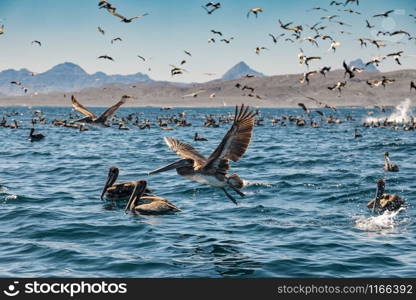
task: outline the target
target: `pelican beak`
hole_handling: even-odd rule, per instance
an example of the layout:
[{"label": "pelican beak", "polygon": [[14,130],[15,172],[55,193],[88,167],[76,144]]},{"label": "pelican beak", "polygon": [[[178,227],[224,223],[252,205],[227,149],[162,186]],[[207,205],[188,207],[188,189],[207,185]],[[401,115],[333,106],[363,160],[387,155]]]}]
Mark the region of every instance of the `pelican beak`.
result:
[{"label": "pelican beak", "polygon": [[145,180],[138,180],[140,181],[136,182],[135,187],[125,208],[125,211],[133,209],[135,204],[143,195],[146,189],[147,183]]},{"label": "pelican beak", "polygon": [[105,186],[100,197],[101,200],[104,201],[104,198],[103,198],[108,188],[113,185],[115,181],[116,181],[118,176],[118,172],[115,172],[110,169]]},{"label": "pelican beak", "polygon": [[177,169],[183,167],[191,166],[193,165],[191,161],[187,159],[181,159],[163,167],[157,169],[149,172],[148,174],[154,174],[167,171],[174,169]]}]

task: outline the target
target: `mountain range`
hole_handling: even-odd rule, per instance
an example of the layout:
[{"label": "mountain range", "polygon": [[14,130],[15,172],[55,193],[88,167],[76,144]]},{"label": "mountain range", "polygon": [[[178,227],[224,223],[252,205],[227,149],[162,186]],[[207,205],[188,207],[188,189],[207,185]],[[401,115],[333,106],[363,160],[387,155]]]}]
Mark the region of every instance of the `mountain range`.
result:
[{"label": "mountain range", "polygon": [[[28,88],[28,95],[35,92],[45,94],[53,92],[74,92],[89,88],[99,87],[110,84],[132,84],[145,83],[170,85],[170,82],[156,81],[145,74],[139,73],[128,75],[111,75],[101,72],[97,72],[93,74],[89,74],[79,66],[70,62],[67,62],[57,65],[49,70],[42,73],[36,74],[27,69],[13,70],[15,69],[8,69],[0,72],[0,96],[19,96],[26,95],[22,87]],[[221,78],[210,82],[215,82],[240,79],[248,74],[254,75],[257,77],[267,77],[267,76],[250,68],[245,62],[242,61],[231,67]],[[374,72],[380,72],[372,65],[366,67],[361,58],[350,62],[350,65],[363,68],[365,71]],[[171,85],[186,87],[190,87],[195,84],[177,83],[171,83]],[[11,84],[12,81],[21,82],[21,86]]]},{"label": "mountain range", "polygon": [[[108,75],[102,72],[97,72],[93,74],[88,74],[79,66],[73,63],[67,62],[57,65],[45,72],[37,74],[33,74],[30,70],[26,69],[15,70],[10,69],[0,72],[0,89],[2,94],[7,95],[25,95],[21,86],[25,87],[31,92],[35,91],[39,93],[62,92],[75,91],[90,87],[99,87],[107,84],[114,83],[127,84],[141,82],[154,82],[148,75],[139,73],[128,75]],[[12,85],[10,81],[22,82],[22,86]]]}]

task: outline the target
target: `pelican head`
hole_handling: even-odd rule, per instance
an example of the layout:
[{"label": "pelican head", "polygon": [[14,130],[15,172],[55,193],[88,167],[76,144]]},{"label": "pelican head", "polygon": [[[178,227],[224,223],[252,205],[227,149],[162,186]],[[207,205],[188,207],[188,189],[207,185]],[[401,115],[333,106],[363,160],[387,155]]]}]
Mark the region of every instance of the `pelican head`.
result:
[{"label": "pelican head", "polygon": [[385,151],[387,152],[384,152],[384,156],[387,157],[389,157],[389,152]]},{"label": "pelican head", "polygon": [[135,187],[125,208],[125,211],[130,210],[132,210],[143,195],[146,189],[147,184],[146,180],[140,180],[135,183]]},{"label": "pelican head", "polygon": [[116,167],[114,166],[109,169],[107,180],[101,195],[100,197],[102,201],[103,199],[103,197],[109,187],[113,185],[117,179],[119,174],[119,169]]},{"label": "pelican head", "polygon": [[384,193],[385,187],[385,180],[383,179],[379,179],[377,183],[376,195],[375,200],[373,206],[373,214],[375,211],[376,207],[378,203],[382,197]]},{"label": "pelican head", "polygon": [[192,167],[193,165],[193,160],[191,159],[181,159],[165,166],[149,172],[148,174],[154,174],[167,171],[174,169],[178,169],[186,167]]}]

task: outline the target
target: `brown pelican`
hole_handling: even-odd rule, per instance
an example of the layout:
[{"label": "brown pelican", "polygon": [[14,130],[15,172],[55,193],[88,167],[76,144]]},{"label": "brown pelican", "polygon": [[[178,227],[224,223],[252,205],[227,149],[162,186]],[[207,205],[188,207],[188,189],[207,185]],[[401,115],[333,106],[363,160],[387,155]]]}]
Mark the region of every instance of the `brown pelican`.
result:
[{"label": "brown pelican", "polygon": [[105,32],[99,25],[98,28],[97,28],[100,33],[104,35],[105,35]]},{"label": "brown pelican", "polygon": [[384,179],[380,179],[377,183],[376,197],[367,204],[367,208],[372,208],[373,213],[377,210],[380,214],[386,210],[392,211],[398,209],[405,203],[404,199],[397,195],[391,194],[386,194],[384,193],[385,187],[385,181]]},{"label": "brown pelican", "polygon": [[119,14],[114,11],[112,11],[108,10],[108,12],[117,17],[121,19],[121,22],[127,23],[131,23],[134,19],[138,19],[146,16],[150,14],[146,13],[145,13],[142,15],[137,16],[129,18],[123,16]]},{"label": "brown pelican", "polygon": [[103,113],[98,117],[93,113],[87,109],[77,101],[75,97],[72,94],[71,98],[72,102],[72,106],[78,111],[86,116],[86,117],[76,120],[74,120],[74,122],[78,122],[85,123],[93,125],[108,127],[107,119],[112,116],[119,107],[125,103],[127,99],[132,98],[131,96],[125,95],[122,96],[121,100],[114,105],[109,108]]},{"label": "brown pelican", "polygon": [[263,9],[261,8],[253,8],[249,10],[247,14],[247,18],[249,17],[250,13],[253,13],[256,17],[256,18],[258,17],[258,13],[261,12],[263,12]]},{"label": "brown pelican", "polygon": [[226,195],[233,203],[237,204],[235,198],[228,193],[225,188],[229,187],[243,197],[244,195],[240,190],[243,186],[243,182],[237,174],[227,176],[227,172],[230,167],[229,160],[236,162],[243,156],[250,142],[254,125],[256,113],[243,105],[240,109],[236,106],[235,114],[233,124],[215,151],[207,158],[199,153],[192,146],[170,137],[165,137],[165,141],[169,148],[183,158],[168,165],[152,171],[148,174],[153,174],[170,170],[175,169],[178,174],[190,180],[222,189]]},{"label": "brown pelican", "polygon": [[195,132],[194,141],[207,141],[207,139],[203,137],[199,136],[198,132]]},{"label": "brown pelican", "polygon": [[45,137],[44,135],[40,133],[34,134],[35,129],[33,128],[32,127],[30,133],[29,137],[30,141],[38,141],[44,138]]},{"label": "brown pelican", "polygon": [[385,159],[384,167],[384,171],[391,172],[398,172],[399,170],[398,166],[396,164],[392,163],[389,157],[389,152],[384,152],[384,161]]},{"label": "brown pelican", "polygon": [[361,138],[362,136],[362,135],[356,127],[355,130],[354,137],[357,138]]},{"label": "brown pelican", "polygon": [[113,61],[115,60],[111,57],[107,55],[102,55],[97,58],[98,59],[105,59]]},{"label": "brown pelican", "polygon": [[350,79],[355,77],[354,71],[360,73],[364,71],[363,69],[359,68],[354,66],[350,67],[346,64],[345,59],[343,62],[343,66],[345,70],[344,77],[345,78],[348,73]]},{"label": "brown pelican", "polygon": [[411,92],[413,88],[414,89],[416,90],[416,85],[414,81],[411,81],[410,84],[410,90]]},{"label": "brown pelican", "polygon": [[[109,170],[107,179],[103,190],[100,197],[102,201],[105,198],[112,201],[117,200],[125,200],[132,195],[136,182],[137,181],[132,181],[117,183],[115,183],[118,177],[119,173],[119,168],[112,166]],[[146,189],[145,193],[149,194],[153,191]]]},{"label": "brown pelican", "polygon": [[373,17],[386,17],[386,19],[389,15],[389,14],[394,12],[394,10],[391,10],[387,11],[387,12],[374,15]]},{"label": "brown pelican", "polygon": [[164,198],[156,196],[148,196],[143,194],[146,192],[147,181],[143,180],[138,181],[134,182],[134,188],[130,198],[125,208],[126,212],[128,210],[144,215],[156,215],[167,214],[181,211],[180,209],[168,200]]}]

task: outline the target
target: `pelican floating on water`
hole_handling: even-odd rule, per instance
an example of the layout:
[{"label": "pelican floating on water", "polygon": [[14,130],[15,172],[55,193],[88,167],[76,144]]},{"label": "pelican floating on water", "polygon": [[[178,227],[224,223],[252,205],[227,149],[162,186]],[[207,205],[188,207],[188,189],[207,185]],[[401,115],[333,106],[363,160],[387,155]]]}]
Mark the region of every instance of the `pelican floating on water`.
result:
[{"label": "pelican floating on water", "polygon": [[397,195],[391,194],[386,194],[384,193],[385,187],[385,181],[384,179],[380,179],[377,183],[376,198],[370,201],[367,205],[368,208],[372,208],[373,212],[377,210],[377,211],[381,213],[387,210],[391,211],[399,209],[405,202],[404,199]]},{"label": "pelican floating on water", "polygon": [[86,117],[73,121],[75,122],[79,122],[97,126],[102,127],[109,127],[107,120],[109,118],[115,113],[117,109],[126,102],[126,100],[133,97],[127,95],[123,95],[120,101],[115,104],[109,108],[103,113],[98,117],[93,113],[86,108],[76,100],[76,99],[72,94],[71,99],[73,108],[86,116]]},{"label": "pelican floating on water", "polygon": [[38,141],[46,137],[44,135],[40,133],[34,134],[35,129],[33,128],[32,127],[30,132],[29,139],[29,140],[33,142],[34,141]]},{"label": "pelican floating on water", "polygon": [[384,167],[384,171],[391,172],[398,172],[399,170],[398,166],[396,164],[392,163],[389,157],[389,152],[384,152],[384,161],[385,159]]},{"label": "pelican floating on water", "polygon": [[134,183],[134,188],[130,198],[125,208],[126,211],[129,210],[140,214],[155,215],[167,214],[182,211],[168,200],[164,198],[156,196],[147,196],[145,195],[147,183],[145,180],[140,180]]},{"label": "pelican floating on water", "polygon": [[245,196],[240,190],[243,186],[243,182],[237,174],[227,176],[227,172],[230,167],[229,160],[236,162],[243,156],[250,142],[255,121],[256,113],[247,107],[245,108],[243,103],[240,109],[236,106],[235,114],[233,124],[215,151],[207,158],[198,152],[190,145],[170,137],[165,137],[165,141],[169,148],[183,158],[168,165],[152,171],[148,174],[153,174],[170,170],[175,169],[178,174],[190,180],[222,189],[226,195],[233,203],[237,204],[235,198],[228,193],[225,188],[229,187],[241,196]]},{"label": "pelican floating on water", "polygon": [[[132,181],[117,183],[115,183],[118,177],[119,173],[119,168],[114,166],[109,169],[107,180],[105,184],[104,188],[100,197],[102,201],[105,198],[109,200],[125,200],[129,198],[132,194],[136,184],[136,181]],[[152,193],[152,191],[146,188],[145,193],[148,194]]]}]

